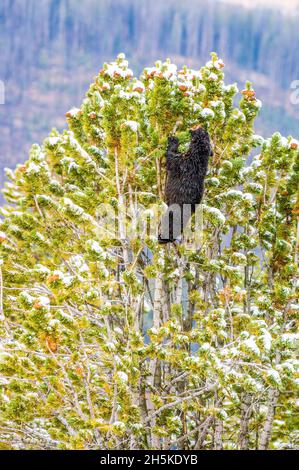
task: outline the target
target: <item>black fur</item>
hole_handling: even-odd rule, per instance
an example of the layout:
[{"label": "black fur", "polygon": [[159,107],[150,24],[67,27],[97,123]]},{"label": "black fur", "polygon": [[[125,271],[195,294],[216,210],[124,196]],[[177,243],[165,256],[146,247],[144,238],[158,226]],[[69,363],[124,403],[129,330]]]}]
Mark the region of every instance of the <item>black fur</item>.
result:
[{"label": "black fur", "polygon": [[204,180],[207,173],[209,157],[213,155],[208,132],[199,127],[190,131],[191,135],[191,141],[188,150],[183,154],[178,152],[179,143],[178,138],[171,136],[168,141],[168,146],[166,154],[166,162],[167,176],[165,190],[165,199],[169,208],[163,218],[160,226],[159,243],[165,243],[174,242],[182,233],[191,216],[195,211],[197,205],[201,202],[204,191]]}]

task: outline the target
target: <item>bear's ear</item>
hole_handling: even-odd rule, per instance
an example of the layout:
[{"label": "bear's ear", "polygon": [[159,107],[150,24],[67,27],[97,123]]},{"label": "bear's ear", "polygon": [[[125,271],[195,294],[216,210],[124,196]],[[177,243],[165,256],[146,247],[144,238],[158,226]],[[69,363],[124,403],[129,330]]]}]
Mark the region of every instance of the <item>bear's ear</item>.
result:
[{"label": "bear's ear", "polygon": [[193,126],[193,127],[189,129],[191,135],[194,135],[198,133],[196,132],[203,129],[201,125],[197,125]]}]

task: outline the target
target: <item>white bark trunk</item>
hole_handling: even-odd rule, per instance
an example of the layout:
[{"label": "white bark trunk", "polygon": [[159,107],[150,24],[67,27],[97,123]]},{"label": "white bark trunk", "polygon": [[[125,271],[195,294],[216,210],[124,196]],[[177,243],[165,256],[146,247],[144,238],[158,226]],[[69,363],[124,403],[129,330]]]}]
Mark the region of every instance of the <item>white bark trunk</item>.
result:
[{"label": "white bark trunk", "polygon": [[269,393],[268,411],[268,415],[265,422],[262,433],[261,438],[259,449],[260,450],[267,450],[269,446],[270,440],[271,438],[272,428],[275,412],[275,408],[277,404],[279,393],[276,389],[271,389]]}]

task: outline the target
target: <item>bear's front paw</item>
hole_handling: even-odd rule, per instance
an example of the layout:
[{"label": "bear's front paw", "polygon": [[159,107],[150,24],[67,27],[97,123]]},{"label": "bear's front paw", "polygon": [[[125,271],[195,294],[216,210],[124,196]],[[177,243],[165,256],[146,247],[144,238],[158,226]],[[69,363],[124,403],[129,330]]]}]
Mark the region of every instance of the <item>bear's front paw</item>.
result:
[{"label": "bear's front paw", "polygon": [[168,142],[168,146],[171,147],[178,147],[179,143],[179,142],[178,138],[172,135],[170,137],[169,135]]}]

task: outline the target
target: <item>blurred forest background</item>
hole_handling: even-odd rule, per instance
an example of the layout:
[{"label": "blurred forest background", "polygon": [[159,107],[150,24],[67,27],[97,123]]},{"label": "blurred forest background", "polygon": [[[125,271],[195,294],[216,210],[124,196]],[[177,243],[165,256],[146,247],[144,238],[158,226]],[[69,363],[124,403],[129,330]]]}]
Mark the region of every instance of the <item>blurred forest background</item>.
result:
[{"label": "blurred forest background", "polygon": [[119,52],[125,52],[134,71],[141,72],[143,66],[149,65],[159,58],[164,59],[168,57],[180,64],[187,63],[195,68],[200,66],[208,60],[210,51],[215,51],[225,60],[227,81],[237,81],[241,88],[247,78],[252,80],[264,105],[256,132],[263,131],[266,135],[276,130],[298,137],[299,107],[290,103],[290,83],[299,78],[299,63],[298,59],[299,31],[298,25],[299,15],[298,1],[257,0],[162,0],[0,0],[0,80],[4,81],[6,103],[0,106],[0,181],[3,182],[3,168],[25,160],[31,143],[42,141],[52,127],[62,129],[65,125],[65,113],[70,107],[80,105],[86,89],[104,61],[110,60]]}]

